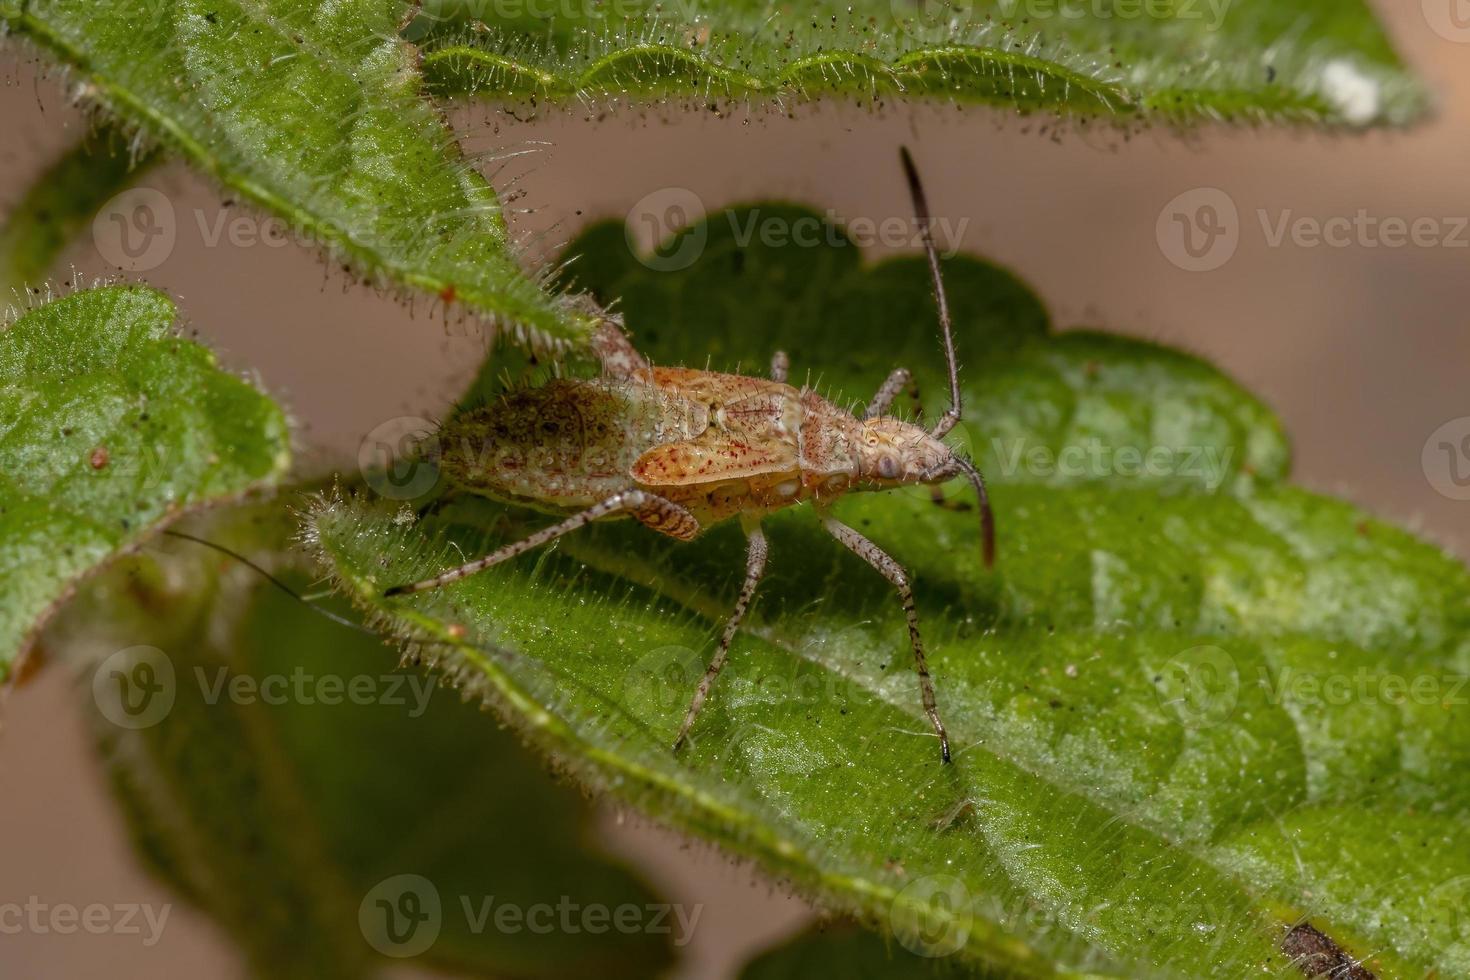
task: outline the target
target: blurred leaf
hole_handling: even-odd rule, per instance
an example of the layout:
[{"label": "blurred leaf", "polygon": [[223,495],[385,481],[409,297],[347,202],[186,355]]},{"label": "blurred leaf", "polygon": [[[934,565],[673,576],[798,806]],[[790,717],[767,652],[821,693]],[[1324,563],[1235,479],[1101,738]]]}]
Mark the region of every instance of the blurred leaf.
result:
[{"label": "blurred leaf", "polygon": [[[82,660],[95,702],[99,743],[136,840],[151,867],[234,936],[261,976],[361,976],[387,964],[378,952],[471,975],[502,977],[647,977],[669,960],[670,931],[611,928],[617,909],[633,907],[640,923],[651,923],[649,888],[589,844],[589,811],[569,788],[557,787],[509,734],[487,725],[479,710],[420,670],[400,668],[378,638],[322,616],[270,584],[260,573],[195,542],[169,538],[100,579],[54,633],[54,642]],[[280,502],[230,509],[186,525],[188,533],[231,549],[299,589],[308,583],[288,549],[293,522]],[[588,928],[585,909],[606,909],[606,931]]]},{"label": "blurred leaf", "polygon": [[5,582],[0,608],[0,680],[27,650],[38,627],[70,593],[78,579],[144,538],[187,508],[234,497],[278,480],[289,464],[289,432],[280,408],[248,382],[219,370],[212,353],[174,333],[175,306],[165,295],[143,287],[112,286],[73,293],[30,310],[0,332],[0,581]]},{"label": "blurred leaf", "polygon": [[896,99],[931,98],[1118,121],[1293,120],[1338,125],[1403,124],[1424,111],[1425,94],[1403,66],[1365,0],[1137,0],[826,0],[798,5],[759,0],[689,0],[676,4],[638,0],[550,8],[469,0],[429,0],[409,36],[426,38],[426,76],[441,92],[499,97],[528,94],[559,99],[683,99],[719,110],[736,100],[770,100],[783,107],[796,100],[839,95],[882,106]]},{"label": "blurred leaf", "polygon": [[[1000,270],[961,260],[949,266],[974,436],[1028,437],[1059,456],[1095,437],[1098,463],[1040,476],[1036,459],[995,471],[1001,567],[983,569],[974,518],[902,492],[846,497],[836,510],[909,568],[957,761],[944,768],[921,712],[898,602],[883,579],[830,541],[800,509],[767,520],[772,559],[759,602],[683,755],[668,749],[743,569],[739,530],[725,525],[684,546],[624,522],[593,526],[545,550],[433,592],[386,600],[381,593],[517,538],[545,519],[469,497],[412,526],[364,495],[325,499],[309,518],[315,546],[347,592],[405,642],[443,657],[441,667],[586,781],[759,863],[827,903],[928,952],[956,952],[1021,976],[1072,972],[1125,977],[1299,976],[1310,921],[1333,956],[1361,955],[1378,978],[1470,971],[1470,923],[1459,914],[1470,878],[1470,720],[1462,683],[1470,669],[1470,574],[1443,553],[1344,504],[1275,484],[1286,463],[1278,426],[1257,403],[1198,362],[1138,342],[1046,334],[1039,302]],[[943,391],[922,265],[902,260],[861,271],[851,245],[738,245],[718,214],[688,233],[705,246],[689,269],[661,273],[630,258],[621,237],[594,231],[581,242],[583,282],[600,295],[620,293],[632,333],[661,364],[708,349],[713,366],[764,364],[775,342],[791,349],[796,379],[809,367],[854,397],[875,390],[889,367],[910,357],[926,391]],[[1231,464],[1220,482],[1179,478],[1206,451]],[[1158,473],[1122,465],[1125,448],[1160,449]]]},{"label": "blurred leaf", "polygon": [[519,268],[495,191],[461,152],[440,115],[423,95],[414,50],[396,35],[414,8],[402,0],[24,0],[0,0],[0,18],[86,77],[86,92],[127,123],[140,126],[249,201],[277,213],[377,284],[421,291],[513,328],[513,333],[552,346],[581,340],[589,321],[567,299],[550,295]]},{"label": "blurred leaf", "polygon": [[0,304],[13,292],[25,293],[29,289],[39,293],[57,257],[91,221],[99,208],[152,165],[157,153],[130,148],[124,135],[114,128],[106,126],[90,133],[62,156],[28,189],[24,197],[5,215],[0,231]]}]

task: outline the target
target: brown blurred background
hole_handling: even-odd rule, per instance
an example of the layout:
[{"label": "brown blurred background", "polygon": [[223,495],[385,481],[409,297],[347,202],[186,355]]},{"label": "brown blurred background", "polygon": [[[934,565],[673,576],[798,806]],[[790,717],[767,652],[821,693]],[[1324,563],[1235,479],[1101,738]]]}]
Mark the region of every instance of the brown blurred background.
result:
[{"label": "brown blurred background", "polygon": [[[1411,131],[1335,139],[1297,132],[1205,130],[1184,141],[1164,131],[1124,140],[1103,133],[1052,140],[998,113],[927,108],[879,115],[825,106],[782,117],[620,113],[596,122],[577,112],[546,112],[526,123],[483,105],[458,111],[455,121],[473,151],[537,150],[489,168],[499,186],[520,191],[514,224],[542,249],[558,245],[590,219],[624,216],[646,194],[668,187],[689,188],[711,209],[741,200],[787,198],[849,218],[906,216],[910,210],[895,160],[900,142],[915,148],[937,213],[955,223],[968,217],[962,245],[1018,271],[1048,303],[1059,326],[1089,325],[1161,341],[1205,355],[1276,408],[1296,444],[1296,480],[1352,500],[1470,557],[1468,488],[1455,486],[1451,464],[1470,474],[1470,454],[1453,460],[1435,447],[1470,435],[1470,229],[1460,225],[1470,214],[1470,31],[1457,43],[1432,31],[1417,0],[1378,4],[1401,51],[1437,93],[1438,114]],[[167,196],[179,221],[173,252],[142,278],[176,295],[188,320],[232,367],[253,372],[299,419],[303,457],[350,466],[363,435],[388,417],[439,412],[474,371],[484,346],[430,316],[356,286],[296,246],[208,244],[196,221],[259,217],[223,204],[219,189],[171,164],[141,181]],[[65,668],[53,665],[5,704],[0,751],[0,899],[72,902],[170,902],[135,866],[90,753]],[[680,977],[725,978],[747,954],[800,927],[811,912],[712,851],[608,812],[603,821],[608,848],[639,860],[666,893],[706,908]],[[160,942],[149,948],[130,936],[0,935],[0,977],[236,976],[234,953],[208,921],[176,903]],[[43,167],[87,128],[60,87],[11,47],[0,63],[0,209],[14,202]],[[1199,187],[1222,190],[1238,212],[1235,253],[1211,271],[1184,271],[1168,234],[1170,201]],[[1289,217],[1433,219],[1439,244],[1272,245],[1258,214],[1271,225]],[[65,257],[86,275],[111,271],[89,238]]]}]

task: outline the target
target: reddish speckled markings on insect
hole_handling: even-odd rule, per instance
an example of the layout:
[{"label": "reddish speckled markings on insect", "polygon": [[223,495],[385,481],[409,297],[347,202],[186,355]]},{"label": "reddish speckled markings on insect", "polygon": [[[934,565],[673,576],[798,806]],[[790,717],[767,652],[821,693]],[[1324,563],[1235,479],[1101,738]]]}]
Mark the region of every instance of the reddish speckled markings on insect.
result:
[{"label": "reddish speckled markings on insect", "polygon": [[787,385],[788,360],[780,351],[773,356],[770,379],[675,367],[652,367],[638,354],[614,318],[605,317],[590,344],[603,369],[600,379],[556,379],[540,386],[508,392],[486,406],[457,414],[440,433],[439,466],[456,488],[571,514],[562,521],[441,575],[389,589],[387,595],[404,595],[438,588],[514,557],[597,519],[627,516],[671,537],[691,541],[706,527],[739,516],[749,542],[744,585],[708,669],[695,692],[675,742],[676,750],[685,740],[722,667],[766,565],[767,545],[759,520],[771,511],[811,501],[826,531],[891,581],[902,599],[925,712],[939,740],[942,760],[951,760],[948,736],[939,716],[907,572],[875,544],[828,513],[829,501],[847,493],[966,478],[979,494],[983,552],[987,566],[993,560],[994,528],[983,479],[976,468],[941,441],[960,419],[960,393],[950,317],[922,190],[906,150],[903,156],[934,287],[949,378],[950,407],[929,429],[885,415],[899,393],[914,389],[907,369],[894,369],[859,419],[808,389]]},{"label": "reddish speckled markings on insect", "polygon": [[778,381],[682,368],[651,368],[628,379],[556,380],[540,387],[509,393],[493,404],[450,420],[441,436],[441,468],[456,486],[480,494],[562,508],[589,507],[633,485],[684,507],[698,523],[680,538],[692,538],[702,528],[742,514],[756,516],[809,500],[835,498],[867,482],[882,483],[882,458],[916,460],[920,471],[937,469],[950,453],[913,426],[895,433],[892,419],[859,420],[815,393]]}]

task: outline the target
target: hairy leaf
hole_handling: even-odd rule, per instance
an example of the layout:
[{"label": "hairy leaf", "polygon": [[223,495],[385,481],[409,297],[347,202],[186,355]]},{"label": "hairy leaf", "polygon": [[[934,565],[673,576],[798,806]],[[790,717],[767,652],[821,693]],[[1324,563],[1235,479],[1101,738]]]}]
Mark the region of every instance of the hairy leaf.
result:
[{"label": "hairy leaf", "polygon": [[[572,790],[555,786],[509,734],[487,725],[477,708],[421,670],[403,668],[373,634],[331,620],[281,591],[257,571],[195,541],[169,537],[98,579],[49,637],[81,663],[101,751],[136,842],[151,868],[232,934],[260,976],[357,977],[409,955],[463,975],[648,977],[668,960],[671,930],[613,929],[614,917],[631,908],[645,925],[656,897],[627,871],[586,844],[589,812]],[[299,590],[308,581],[288,544],[294,523],[280,499],[186,522],[185,533],[231,550]]]},{"label": "hairy leaf", "polygon": [[414,50],[396,34],[413,7],[401,0],[0,0],[0,18],[88,77],[88,93],[125,121],[140,126],[248,200],[273,211],[382,285],[417,289],[501,323],[539,343],[557,345],[579,340],[587,327],[586,316],[565,299],[551,295],[519,268],[495,191],[460,151],[440,116],[423,95]]},{"label": "hairy leaf", "polygon": [[0,333],[0,578],[5,584],[0,602],[0,678],[6,677],[42,622],[84,575],[122,550],[133,546],[187,508],[232,497],[278,480],[289,463],[289,431],[281,410],[247,381],[220,371],[208,350],[175,334],[173,302],[150,288],[113,286],[74,293],[32,309]]},{"label": "hairy leaf", "polygon": [[[1440,551],[1345,505],[1279,484],[1287,463],[1278,425],[1258,403],[1197,361],[1141,343],[1047,330],[1037,299],[996,268],[962,259],[949,264],[973,447],[993,478],[1001,557],[994,573],[981,564],[975,515],[936,508],[921,493],[850,496],[835,511],[909,568],[956,763],[943,767],[922,714],[900,607],[886,582],[824,535],[804,509],[767,519],[772,558],[759,601],[683,754],[669,746],[744,567],[739,529],[719,526],[692,545],[672,543],[628,522],[601,525],[442,590],[385,600],[383,589],[457,564],[546,520],[488,502],[458,497],[419,523],[391,501],[334,496],[311,516],[314,543],[347,592],[573,771],[665,820],[710,838],[926,954],[955,953],[1022,976],[1062,973],[1139,977],[1318,975],[1357,956],[1381,979],[1470,970],[1470,924],[1460,915],[1470,883],[1470,719],[1464,681],[1470,670],[1470,574]],[[681,272],[629,255],[621,235],[596,230],[583,239],[582,281],[601,297],[620,294],[632,333],[660,363],[762,366],[777,343],[792,351],[795,378],[808,369],[860,402],[900,360],[914,368],[933,408],[942,404],[941,362],[922,264],[902,260],[862,269],[851,245],[739,244],[743,211],[688,231],[704,251]],[[1007,467],[1007,438],[1041,448]],[[1191,471],[1189,460],[1215,459],[1209,480]]]},{"label": "hairy leaf", "polygon": [[952,957],[924,957],[874,934],[846,927],[828,928],[801,934],[752,960],[740,973],[740,980],[805,980],[818,976],[840,976],[848,980],[913,980],[917,978],[939,978],[943,980],[999,976],[969,969]]},{"label": "hairy leaf", "polygon": [[1168,0],[1161,2],[1054,0],[827,0],[795,6],[766,0],[584,3],[551,7],[484,0],[430,0],[410,36],[427,36],[427,77],[442,91],[499,97],[530,94],[556,98],[685,98],[719,108],[733,100],[766,99],[780,103],[836,94],[882,104],[895,99],[938,98],[1118,121],[1297,120],[1353,125],[1407,122],[1424,109],[1424,99],[1364,1]]}]

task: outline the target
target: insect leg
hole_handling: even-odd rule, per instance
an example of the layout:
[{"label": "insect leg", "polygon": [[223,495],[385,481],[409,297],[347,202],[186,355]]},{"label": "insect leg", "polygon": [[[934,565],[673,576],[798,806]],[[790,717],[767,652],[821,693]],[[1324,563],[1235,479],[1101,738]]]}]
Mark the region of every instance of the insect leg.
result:
[{"label": "insect leg", "polygon": [[898,394],[906,389],[912,398],[916,420],[922,411],[917,384],[913,379],[910,369],[900,367],[893,370],[886,379],[865,410],[864,419],[870,419],[884,414],[892,404]]},{"label": "insect leg", "polygon": [[642,491],[644,499],[642,503],[632,507],[631,515],[646,527],[682,541],[691,541],[702,531],[699,522],[684,506],[647,491]]},{"label": "insect leg", "polygon": [[933,437],[940,438],[947,434],[961,418],[961,402],[955,349],[950,312],[945,291],[938,253],[933,239],[929,207],[915,166],[907,148],[901,148],[901,160],[913,201],[917,224],[924,247],[931,276],[932,287],[938,312],[949,378],[951,404],[930,432]]},{"label": "insect leg", "polygon": [[612,378],[625,379],[646,378],[649,373],[649,364],[636,350],[622,328],[621,318],[606,316],[600,322],[589,343],[592,351],[600,363],[606,376]]},{"label": "insect leg", "polygon": [[870,564],[894,585],[899,592],[906,618],[920,684],[923,707],[940,741],[942,762],[950,763],[950,749],[946,731],[940,719],[933,687],[920,634],[914,596],[905,571],[900,564],[875,544],[855,530],[828,516],[822,516],[822,522],[827,531],[847,548]]},{"label": "insect leg", "polygon": [[629,510],[646,523],[683,530],[694,519],[684,508],[647,491],[631,489],[619,493],[556,524],[538,531],[521,540],[504,546],[483,557],[431,578],[390,588],[385,592],[386,596],[415,593],[440,587],[491,567],[601,518]]},{"label": "insect leg", "polygon": [[786,352],[778,350],[773,353],[770,372],[771,380],[781,383],[786,383],[789,371],[789,358]]},{"label": "insect leg", "polygon": [[745,527],[748,540],[747,566],[745,580],[733,611],[725,627],[716,652],[697,688],[686,713],[673,747],[676,751],[682,746],[714,683],[725,663],[736,631],[752,600],[765,567],[768,551],[767,540],[759,524],[752,522]]}]

